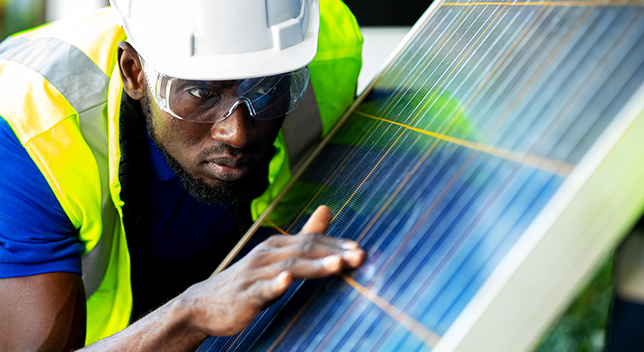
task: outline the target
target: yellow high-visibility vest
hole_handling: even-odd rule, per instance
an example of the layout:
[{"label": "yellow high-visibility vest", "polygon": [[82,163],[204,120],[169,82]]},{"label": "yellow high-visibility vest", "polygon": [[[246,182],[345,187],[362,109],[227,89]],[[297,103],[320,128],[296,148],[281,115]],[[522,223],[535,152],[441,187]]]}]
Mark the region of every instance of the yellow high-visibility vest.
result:
[{"label": "yellow high-visibility vest", "polygon": [[[120,105],[123,88],[117,63],[117,44],[127,39],[110,8],[104,8],[87,17],[56,22],[13,36],[0,44],[0,116],[5,119],[45,178],[63,209],[78,232],[79,239],[86,246],[82,258],[83,280],[87,298],[87,345],[119,331],[128,326],[132,305],[130,274],[130,261],[122,218],[121,185],[119,179],[120,148],[119,143],[119,123]],[[291,126],[316,124],[320,127],[319,140],[326,134],[353,100],[360,68],[362,39],[355,19],[346,6],[338,0],[321,0],[320,4],[321,22],[318,54],[310,66],[312,83],[319,108],[318,121],[295,121]],[[275,142],[277,152],[269,167],[269,189],[252,203],[252,213],[256,218],[275,197],[290,178],[293,151],[289,144],[294,139],[283,129]]]}]

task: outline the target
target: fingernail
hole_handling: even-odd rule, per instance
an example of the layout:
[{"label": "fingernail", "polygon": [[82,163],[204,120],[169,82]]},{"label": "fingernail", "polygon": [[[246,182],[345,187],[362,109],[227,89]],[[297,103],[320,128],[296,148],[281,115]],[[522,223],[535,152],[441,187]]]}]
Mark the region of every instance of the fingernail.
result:
[{"label": "fingernail", "polygon": [[350,241],[346,241],[342,243],[341,248],[344,249],[350,250],[359,248],[359,246],[357,242]]},{"label": "fingernail", "polygon": [[336,255],[331,255],[322,259],[322,264],[326,269],[331,270],[339,270],[341,266],[342,259],[340,256]]},{"label": "fingernail", "polygon": [[282,288],[286,286],[288,284],[287,280],[288,274],[286,271],[282,271],[284,272],[279,273],[277,277],[275,278],[277,287],[280,288]]},{"label": "fingernail", "polygon": [[363,255],[364,252],[360,250],[350,250],[348,251],[343,251],[342,255],[345,260],[349,263],[353,265],[357,265],[362,259]]}]

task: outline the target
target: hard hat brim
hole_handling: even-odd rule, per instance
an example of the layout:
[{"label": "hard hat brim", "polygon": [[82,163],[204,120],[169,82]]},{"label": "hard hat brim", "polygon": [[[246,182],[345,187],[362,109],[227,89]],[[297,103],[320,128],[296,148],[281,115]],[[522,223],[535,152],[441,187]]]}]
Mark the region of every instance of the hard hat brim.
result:
[{"label": "hard hat brim", "polygon": [[[231,55],[207,55],[187,57],[178,62],[176,57],[165,60],[163,55],[142,55],[145,60],[158,71],[169,76],[183,79],[198,80],[219,80],[242,79],[274,75],[294,71],[308,65],[316,55],[317,47],[317,37],[307,38],[302,42],[283,50],[270,49],[262,51]],[[142,47],[140,51],[135,47],[140,53],[151,52]]]},{"label": "hard hat brim", "polygon": [[[304,35],[301,42],[283,49],[270,48],[263,50],[232,54],[198,55],[192,55],[189,48],[175,43],[189,43],[190,41],[176,33],[160,33],[152,38],[147,35],[147,40],[128,41],[141,56],[157,71],[171,77],[193,80],[219,80],[242,79],[267,76],[285,73],[297,70],[309,64],[315,56],[317,51],[318,33],[320,24],[318,7],[314,6],[310,9],[308,30]],[[146,38],[145,34],[150,31],[145,24],[140,24],[135,21],[126,19],[123,27],[128,38]]]}]

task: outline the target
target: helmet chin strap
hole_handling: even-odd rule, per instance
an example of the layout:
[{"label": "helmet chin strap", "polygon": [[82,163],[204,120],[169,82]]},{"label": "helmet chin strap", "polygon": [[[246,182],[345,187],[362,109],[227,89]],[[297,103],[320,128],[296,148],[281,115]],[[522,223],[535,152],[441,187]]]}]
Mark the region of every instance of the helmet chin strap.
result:
[{"label": "helmet chin strap", "polygon": [[242,104],[246,105],[251,116],[252,117],[256,116],[256,112],[253,107],[251,102],[247,97],[243,96],[241,96],[234,102],[228,110],[223,116],[222,121],[232,115],[232,114],[236,108]]}]

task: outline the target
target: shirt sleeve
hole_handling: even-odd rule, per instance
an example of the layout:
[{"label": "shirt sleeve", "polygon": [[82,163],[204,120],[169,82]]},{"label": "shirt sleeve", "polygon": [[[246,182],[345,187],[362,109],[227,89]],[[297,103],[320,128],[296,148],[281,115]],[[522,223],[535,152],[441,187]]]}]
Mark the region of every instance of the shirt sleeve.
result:
[{"label": "shirt sleeve", "polygon": [[61,206],[43,175],[28,154],[7,122],[0,116],[0,266],[0,278],[22,277],[52,272],[69,272],[81,275],[81,258],[84,248],[78,237],[78,233]]}]

